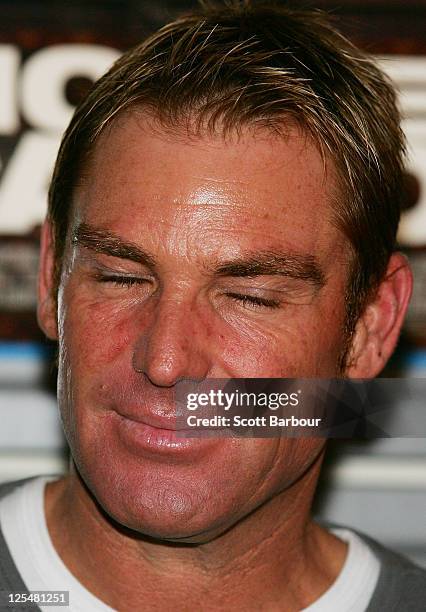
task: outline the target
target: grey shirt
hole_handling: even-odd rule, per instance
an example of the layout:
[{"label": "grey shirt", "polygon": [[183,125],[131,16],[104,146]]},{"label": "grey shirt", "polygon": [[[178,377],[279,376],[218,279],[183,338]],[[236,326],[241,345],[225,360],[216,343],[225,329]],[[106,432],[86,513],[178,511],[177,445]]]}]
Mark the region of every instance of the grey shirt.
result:
[{"label": "grey shirt", "polygon": [[[366,612],[426,612],[426,570],[422,569],[400,555],[385,548],[374,540],[356,531],[357,534],[379,559],[381,566],[378,582]],[[27,589],[15,565],[4,538],[3,534],[0,528],[0,591],[20,592],[25,593]],[[0,485],[0,498],[4,496],[26,481],[20,481]],[[40,610],[37,605],[27,605],[18,607],[14,605],[13,610],[26,611]],[[0,605],[0,610],[5,608]]]}]

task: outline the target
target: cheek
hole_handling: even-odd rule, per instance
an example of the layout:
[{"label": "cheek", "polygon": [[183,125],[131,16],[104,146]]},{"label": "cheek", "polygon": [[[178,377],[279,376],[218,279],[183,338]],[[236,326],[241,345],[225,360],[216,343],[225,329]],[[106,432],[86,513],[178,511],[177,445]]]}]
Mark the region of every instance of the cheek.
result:
[{"label": "cheek", "polygon": [[113,301],[86,299],[79,296],[69,298],[63,319],[63,324],[60,334],[60,345],[67,347],[69,358],[75,367],[82,369],[89,374],[94,375],[99,370],[115,362],[119,356],[129,351],[133,336],[137,333],[137,326],[143,326],[143,321],[133,315],[131,309]]},{"label": "cheek", "polygon": [[312,309],[293,312],[272,325],[268,324],[261,325],[241,319],[237,319],[219,330],[221,345],[220,357],[223,368],[231,377],[252,377],[289,378],[336,375],[336,367],[343,343],[343,327],[338,316],[334,319],[327,317],[325,312]]},{"label": "cheek", "polygon": [[[81,408],[89,404],[96,407],[99,398],[106,394],[112,380],[116,382],[128,380],[132,361],[131,337],[134,332],[131,328],[132,317],[125,311],[110,302],[89,300],[77,292],[73,294],[69,291],[64,297],[61,307],[59,338],[58,387],[58,398],[67,437],[75,437],[75,431],[80,427],[85,411]],[[126,363],[126,369],[122,366]]]}]

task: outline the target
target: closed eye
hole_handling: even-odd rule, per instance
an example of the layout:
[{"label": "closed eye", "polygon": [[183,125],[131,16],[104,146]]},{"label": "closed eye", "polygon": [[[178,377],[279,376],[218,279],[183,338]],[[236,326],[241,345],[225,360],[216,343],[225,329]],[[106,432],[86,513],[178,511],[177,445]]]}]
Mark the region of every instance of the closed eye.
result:
[{"label": "closed eye", "polygon": [[226,295],[236,301],[242,303],[251,307],[261,307],[273,309],[280,307],[280,302],[277,300],[264,298],[257,296],[228,292]]},{"label": "closed eye", "polygon": [[110,275],[112,276],[104,275],[97,275],[96,278],[98,282],[112,284],[117,286],[130,287],[130,286],[146,284],[150,280],[143,278],[139,277],[127,276],[120,276]]}]

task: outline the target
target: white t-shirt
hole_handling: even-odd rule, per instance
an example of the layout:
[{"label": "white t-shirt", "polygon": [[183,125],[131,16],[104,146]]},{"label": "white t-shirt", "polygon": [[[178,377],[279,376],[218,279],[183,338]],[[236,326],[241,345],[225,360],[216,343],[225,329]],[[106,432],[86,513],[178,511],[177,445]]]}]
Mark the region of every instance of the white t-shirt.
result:
[{"label": "white t-shirt", "polygon": [[[7,544],[15,564],[26,586],[29,591],[69,591],[69,608],[56,606],[40,607],[47,612],[63,612],[67,610],[74,612],[109,612],[113,610],[82,586],[64,564],[53,546],[47,527],[44,510],[44,494],[45,484],[56,477],[38,477],[19,487],[0,501],[0,524]],[[379,561],[367,545],[354,533],[346,529],[333,529],[332,532],[348,544],[348,554],[342,570],[334,583],[317,601],[300,612],[365,612],[378,580],[380,568]]]}]

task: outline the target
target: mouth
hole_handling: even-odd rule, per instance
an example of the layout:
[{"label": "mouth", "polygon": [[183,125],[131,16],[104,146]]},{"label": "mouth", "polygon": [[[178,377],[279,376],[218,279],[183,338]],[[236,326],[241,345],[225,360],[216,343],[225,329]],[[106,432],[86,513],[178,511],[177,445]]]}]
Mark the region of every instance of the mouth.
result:
[{"label": "mouth", "polygon": [[118,435],[125,446],[134,452],[148,452],[157,454],[184,455],[200,452],[218,441],[210,437],[197,437],[193,429],[183,427],[177,416],[143,415],[129,415],[115,411],[111,413],[111,418]]}]

